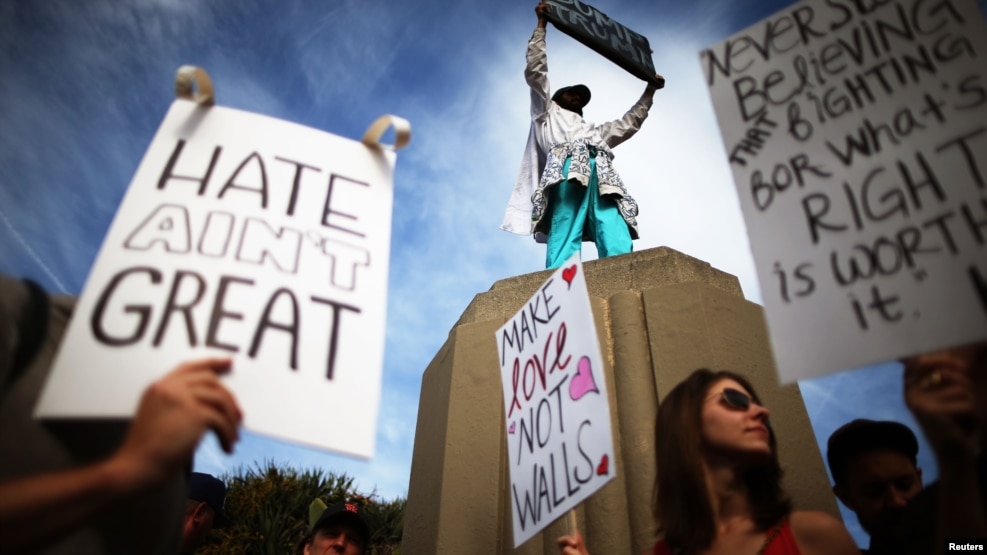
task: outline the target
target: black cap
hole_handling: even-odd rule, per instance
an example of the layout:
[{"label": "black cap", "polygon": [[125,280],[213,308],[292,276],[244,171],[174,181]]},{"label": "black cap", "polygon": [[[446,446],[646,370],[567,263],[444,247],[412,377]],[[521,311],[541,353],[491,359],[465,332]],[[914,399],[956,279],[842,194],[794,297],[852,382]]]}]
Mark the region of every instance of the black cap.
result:
[{"label": "black cap", "polygon": [[883,449],[889,449],[903,454],[915,464],[918,450],[918,443],[915,435],[910,428],[900,423],[892,421],[877,421],[865,419],[856,419],[840,427],[829,437],[827,447],[827,461],[834,480],[838,485],[844,483],[846,476],[846,467],[852,458],[858,454]]},{"label": "black cap", "polygon": [[567,91],[569,91],[581,97],[585,100],[584,104],[588,104],[591,98],[591,94],[590,90],[586,85],[580,84],[570,86],[561,88],[553,95],[553,99],[557,98],[558,96]]},{"label": "black cap", "polygon": [[197,501],[204,502],[215,511],[217,519],[222,519],[226,492],[226,485],[220,480],[211,475],[198,472],[194,472],[189,475],[187,494],[187,498]]},{"label": "black cap", "polygon": [[359,508],[356,504],[350,503],[335,504],[327,507],[319,513],[320,508],[326,506],[317,498],[309,507],[310,531],[316,530],[334,522],[345,522],[354,527],[361,536],[365,547],[369,544],[371,533],[370,525],[364,511]]}]

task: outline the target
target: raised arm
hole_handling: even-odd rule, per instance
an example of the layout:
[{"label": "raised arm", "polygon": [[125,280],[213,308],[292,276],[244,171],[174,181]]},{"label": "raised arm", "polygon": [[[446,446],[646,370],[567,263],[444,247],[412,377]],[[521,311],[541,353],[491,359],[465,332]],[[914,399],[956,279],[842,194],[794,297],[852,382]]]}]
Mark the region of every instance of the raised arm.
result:
[{"label": "raised arm", "polygon": [[528,43],[526,58],[525,80],[531,89],[532,105],[532,117],[545,113],[550,96],[550,88],[547,73],[547,56],[545,39],[546,33],[546,21],[545,14],[550,10],[550,6],[545,2],[541,2],[536,6],[535,11],[538,19],[538,23]]},{"label": "raised arm", "polygon": [[653,104],[653,96],[658,87],[649,82],[644,92],[640,98],[622,118],[599,125],[600,135],[608,146],[612,148],[632,137],[640,128],[643,122],[647,117],[650,109]]}]

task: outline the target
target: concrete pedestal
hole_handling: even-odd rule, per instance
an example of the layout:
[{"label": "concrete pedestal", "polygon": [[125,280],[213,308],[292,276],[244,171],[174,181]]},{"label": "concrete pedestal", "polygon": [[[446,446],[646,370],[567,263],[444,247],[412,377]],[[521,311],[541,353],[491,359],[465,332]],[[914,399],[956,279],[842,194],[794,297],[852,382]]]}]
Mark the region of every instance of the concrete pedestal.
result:
[{"label": "concrete pedestal", "polygon": [[[617,478],[578,508],[577,520],[591,553],[637,554],[655,542],[651,508],[654,475],[654,418],[660,397],[696,368],[729,369],[747,375],[772,413],[782,464],[786,471],[785,486],[798,508],[825,510],[839,517],[819,451],[797,386],[778,387],[761,306],[745,301],[737,278],[715,269],[708,264],[668,248],[657,248],[583,264],[604,360],[617,452]],[[499,281],[487,292],[475,296],[424,373],[404,528],[402,554],[493,554],[497,553],[558,554],[554,539],[568,531],[564,517],[514,551],[512,545],[510,484],[506,462],[507,451],[495,331],[523,305],[552,272],[544,271]]]}]

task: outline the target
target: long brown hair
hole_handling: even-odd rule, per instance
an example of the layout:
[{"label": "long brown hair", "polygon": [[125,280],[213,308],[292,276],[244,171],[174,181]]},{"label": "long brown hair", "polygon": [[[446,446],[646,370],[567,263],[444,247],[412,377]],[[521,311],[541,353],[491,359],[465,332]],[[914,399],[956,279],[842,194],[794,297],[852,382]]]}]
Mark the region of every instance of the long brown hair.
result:
[{"label": "long brown hair", "polygon": [[[716,535],[715,521],[703,470],[702,459],[702,408],[711,387],[721,380],[732,379],[744,387],[759,405],[760,401],[750,382],[744,377],[729,371],[713,371],[703,368],[695,371],[665,396],[658,410],[655,429],[656,473],[653,510],[660,532],[670,546],[691,554],[710,547]],[[744,474],[753,520],[759,530],[767,530],[791,512],[791,503],[781,488],[782,469],[778,460],[774,431],[769,427],[770,459],[766,464],[749,469]]]}]

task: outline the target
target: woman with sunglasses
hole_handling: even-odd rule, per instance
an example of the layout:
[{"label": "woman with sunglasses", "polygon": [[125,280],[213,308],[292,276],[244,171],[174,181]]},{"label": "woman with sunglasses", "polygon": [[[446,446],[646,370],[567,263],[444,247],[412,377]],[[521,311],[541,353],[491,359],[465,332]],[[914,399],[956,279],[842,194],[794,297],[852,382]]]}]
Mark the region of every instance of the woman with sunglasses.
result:
[{"label": "woman with sunglasses", "polygon": [[[646,554],[667,555],[790,555],[858,555],[859,551],[840,521],[825,513],[813,511],[792,511],[790,502],[780,486],[782,473],[776,450],[776,439],[768,421],[769,411],[760,402],[748,380],[733,372],[699,369],[664,396],[658,411],[655,434],[657,474],[653,508],[659,531],[664,537]],[[566,555],[586,555],[586,551],[579,533],[558,539],[561,552]]]}]

